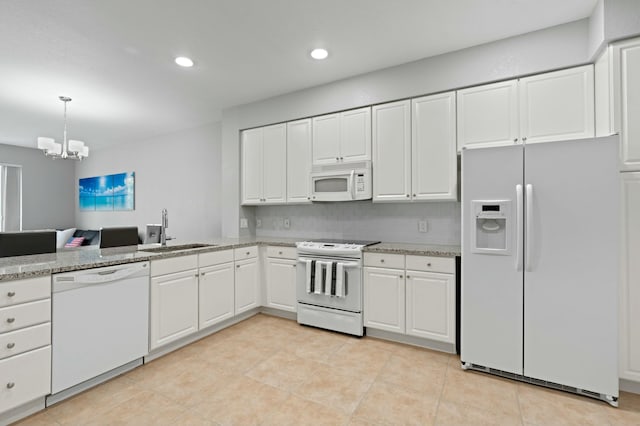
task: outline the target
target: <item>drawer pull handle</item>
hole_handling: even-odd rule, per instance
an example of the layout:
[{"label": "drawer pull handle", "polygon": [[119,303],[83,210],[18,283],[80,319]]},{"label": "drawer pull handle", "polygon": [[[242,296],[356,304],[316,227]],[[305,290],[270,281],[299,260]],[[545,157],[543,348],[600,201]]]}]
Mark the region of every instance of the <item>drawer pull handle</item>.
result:
[{"label": "drawer pull handle", "polygon": [[412,278],[408,275],[405,277],[408,279]]},{"label": "drawer pull handle", "polygon": [[398,277],[402,279],[403,277],[403,275],[401,275]]},{"label": "drawer pull handle", "polygon": [[384,263],[384,259],[380,259],[380,262],[383,263]]},{"label": "drawer pull handle", "polygon": [[240,268],[240,265],[236,265],[236,268]]},{"label": "drawer pull handle", "polygon": [[6,319],[7,323],[13,323],[15,320],[15,318],[13,317],[9,318]]},{"label": "drawer pull handle", "polygon": [[248,251],[247,250],[246,255],[250,255],[250,252]]},{"label": "drawer pull handle", "polygon": [[284,253],[281,251],[278,252],[280,256],[281,255]]},{"label": "drawer pull handle", "polygon": [[5,346],[9,349],[11,349],[15,347],[15,343],[11,342],[12,343],[9,343]]},{"label": "drawer pull handle", "polygon": [[12,297],[15,296],[16,292],[15,294],[15,291],[9,291],[7,294],[8,297]]},{"label": "drawer pull handle", "polygon": [[432,263],[428,262],[430,263],[427,263],[427,266],[430,267],[432,266]]},{"label": "drawer pull handle", "polygon": [[11,382],[7,383],[6,387],[9,389],[12,389],[15,385],[15,383],[14,382]]}]

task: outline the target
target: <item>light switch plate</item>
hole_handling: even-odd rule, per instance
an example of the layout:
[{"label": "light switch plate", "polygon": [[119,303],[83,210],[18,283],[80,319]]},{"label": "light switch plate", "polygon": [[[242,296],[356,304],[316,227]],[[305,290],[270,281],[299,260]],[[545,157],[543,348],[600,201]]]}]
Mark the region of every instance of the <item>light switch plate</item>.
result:
[{"label": "light switch plate", "polygon": [[425,233],[428,232],[428,223],[426,219],[423,219],[418,221],[418,226],[419,232]]},{"label": "light switch plate", "polygon": [[240,228],[248,228],[248,222],[246,218],[240,218]]},{"label": "light switch plate", "polygon": [[262,220],[258,218],[256,220],[256,227],[259,228],[262,226]]},{"label": "light switch plate", "polygon": [[285,218],[283,221],[283,227],[286,229],[290,229],[290,220],[289,218]]}]

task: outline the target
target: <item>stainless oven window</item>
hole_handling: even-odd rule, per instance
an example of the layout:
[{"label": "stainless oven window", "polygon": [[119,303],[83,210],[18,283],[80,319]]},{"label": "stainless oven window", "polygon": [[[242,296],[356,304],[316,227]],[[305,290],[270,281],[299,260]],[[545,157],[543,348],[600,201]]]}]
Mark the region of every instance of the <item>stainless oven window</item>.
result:
[{"label": "stainless oven window", "polygon": [[324,193],[347,192],[348,188],[348,178],[319,178],[314,181],[314,192],[319,193]]}]

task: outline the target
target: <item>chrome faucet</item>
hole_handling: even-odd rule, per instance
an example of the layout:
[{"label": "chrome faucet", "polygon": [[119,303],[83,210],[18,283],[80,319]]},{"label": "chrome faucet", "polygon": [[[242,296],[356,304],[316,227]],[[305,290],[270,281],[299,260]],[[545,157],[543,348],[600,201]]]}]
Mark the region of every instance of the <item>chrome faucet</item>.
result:
[{"label": "chrome faucet", "polygon": [[171,239],[172,241],[173,237],[167,237],[166,232],[167,227],[168,229],[168,212],[166,208],[165,207],[162,211],[162,218],[161,223],[160,238],[161,246],[166,246],[166,241]]}]

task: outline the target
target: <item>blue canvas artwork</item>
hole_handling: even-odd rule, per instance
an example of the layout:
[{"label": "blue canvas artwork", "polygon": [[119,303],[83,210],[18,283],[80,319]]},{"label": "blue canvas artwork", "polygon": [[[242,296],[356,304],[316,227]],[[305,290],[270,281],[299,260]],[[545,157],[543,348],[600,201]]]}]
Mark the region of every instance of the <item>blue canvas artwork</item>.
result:
[{"label": "blue canvas artwork", "polygon": [[83,211],[111,211],[134,210],[134,184],[135,172],[129,172],[103,176],[92,177],[79,179],[79,208]]}]

